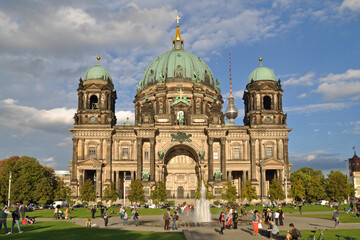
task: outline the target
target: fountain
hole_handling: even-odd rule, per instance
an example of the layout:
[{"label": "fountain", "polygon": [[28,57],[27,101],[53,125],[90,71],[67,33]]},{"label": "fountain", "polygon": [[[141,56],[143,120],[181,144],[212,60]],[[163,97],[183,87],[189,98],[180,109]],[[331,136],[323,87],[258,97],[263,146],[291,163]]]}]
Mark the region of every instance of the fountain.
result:
[{"label": "fountain", "polygon": [[209,200],[206,199],[206,188],[203,181],[200,189],[200,199],[196,200],[195,207],[195,221],[199,223],[210,222],[211,222],[210,204]]}]

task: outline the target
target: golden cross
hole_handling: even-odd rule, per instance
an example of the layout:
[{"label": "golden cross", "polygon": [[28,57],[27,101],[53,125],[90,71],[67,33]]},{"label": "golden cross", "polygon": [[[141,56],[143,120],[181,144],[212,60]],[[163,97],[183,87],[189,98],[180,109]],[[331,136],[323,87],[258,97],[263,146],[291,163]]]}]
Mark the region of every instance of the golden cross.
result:
[{"label": "golden cross", "polygon": [[181,88],[179,92],[180,98],[180,99],[184,98],[182,96],[183,92]]},{"label": "golden cross", "polygon": [[181,19],[178,15],[175,19],[177,20],[177,24],[179,24],[179,20]]}]

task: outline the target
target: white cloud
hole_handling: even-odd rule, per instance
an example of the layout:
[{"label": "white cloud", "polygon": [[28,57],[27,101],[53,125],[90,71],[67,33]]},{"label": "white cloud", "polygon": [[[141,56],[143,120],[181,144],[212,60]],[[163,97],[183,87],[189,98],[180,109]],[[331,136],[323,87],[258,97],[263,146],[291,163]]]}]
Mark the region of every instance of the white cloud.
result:
[{"label": "white cloud", "polygon": [[242,90],[238,90],[240,91],[235,91],[233,92],[233,96],[237,98],[242,99],[244,91]]},{"label": "white cloud", "polygon": [[339,103],[328,103],[312,104],[303,106],[287,107],[285,108],[285,112],[290,112],[293,114],[307,114],[315,112],[326,111],[338,111],[343,109],[348,108],[354,105],[356,103],[341,102],[337,102]]},{"label": "white cloud", "polygon": [[47,163],[54,162],[55,161],[54,157],[51,157],[43,159],[43,162]]},{"label": "white cloud", "polygon": [[320,78],[320,82],[328,82],[326,83],[333,82],[344,81],[349,80],[360,79],[360,69],[349,69],[344,73],[339,74],[329,73],[326,77]]},{"label": "white cloud", "polygon": [[324,170],[333,169],[338,169],[344,166],[344,162],[343,161],[338,158],[340,158],[340,154],[336,153],[330,153],[327,151],[322,150],[313,151],[313,152],[290,155],[289,158],[290,162],[294,164],[292,168],[292,170],[293,170],[304,167],[310,167],[314,169],[320,169]]},{"label": "white cloud", "polygon": [[37,130],[41,130],[47,132],[58,133],[62,133],[68,129],[73,123],[73,116],[77,109],[60,108],[56,108],[47,110],[30,107],[17,104],[16,100],[12,99],[6,99],[0,101],[0,110],[2,113],[0,116],[0,125],[3,126],[22,130],[23,132],[27,132]]},{"label": "white cloud", "polygon": [[313,132],[320,132],[320,130],[318,129],[314,129]]},{"label": "white cloud", "polygon": [[300,77],[300,78],[291,77],[291,78],[283,82],[284,85],[299,85],[312,86],[314,83],[314,78],[315,74],[314,72],[310,72],[305,75]]},{"label": "white cloud", "polygon": [[360,1],[358,0],[344,0],[341,5],[340,8],[340,10],[345,10],[347,9],[353,11],[360,11]]},{"label": "white cloud", "polygon": [[356,134],[354,135],[360,134],[360,121],[356,121],[354,122],[350,122],[350,128],[346,129],[345,129],[341,132],[344,134]]},{"label": "white cloud", "polygon": [[307,93],[303,93],[299,95],[296,97],[301,99],[302,98],[306,98],[307,97]]},{"label": "white cloud", "polygon": [[117,113],[116,111],[117,125],[123,125],[127,120],[128,117],[129,119],[129,120],[134,126],[135,120],[135,113],[131,111],[118,111]]},{"label": "white cloud", "polygon": [[288,8],[291,4],[294,1],[292,0],[274,0],[273,4],[272,5],[273,8]]}]

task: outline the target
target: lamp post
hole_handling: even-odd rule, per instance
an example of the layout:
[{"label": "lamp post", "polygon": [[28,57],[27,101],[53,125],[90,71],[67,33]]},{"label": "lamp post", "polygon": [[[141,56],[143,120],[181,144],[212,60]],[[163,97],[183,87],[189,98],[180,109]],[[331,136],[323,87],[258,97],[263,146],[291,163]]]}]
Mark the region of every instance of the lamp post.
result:
[{"label": "lamp post", "polygon": [[264,191],[264,168],[266,164],[264,163],[260,163],[261,175],[261,203],[263,206]]},{"label": "lamp post", "polygon": [[10,201],[11,189],[11,185],[12,173],[10,170],[9,175],[9,183],[8,198],[8,206],[10,209]]}]

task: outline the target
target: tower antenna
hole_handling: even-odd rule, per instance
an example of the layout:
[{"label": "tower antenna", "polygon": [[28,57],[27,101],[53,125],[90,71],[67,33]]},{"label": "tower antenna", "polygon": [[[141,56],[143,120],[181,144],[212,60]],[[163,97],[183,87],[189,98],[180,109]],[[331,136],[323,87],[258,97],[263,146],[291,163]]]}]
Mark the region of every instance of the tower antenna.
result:
[{"label": "tower antenna", "polygon": [[229,68],[230,82],[230,97],[232,97],[232,83],[231,68],[231,54],[229,51]]}]

